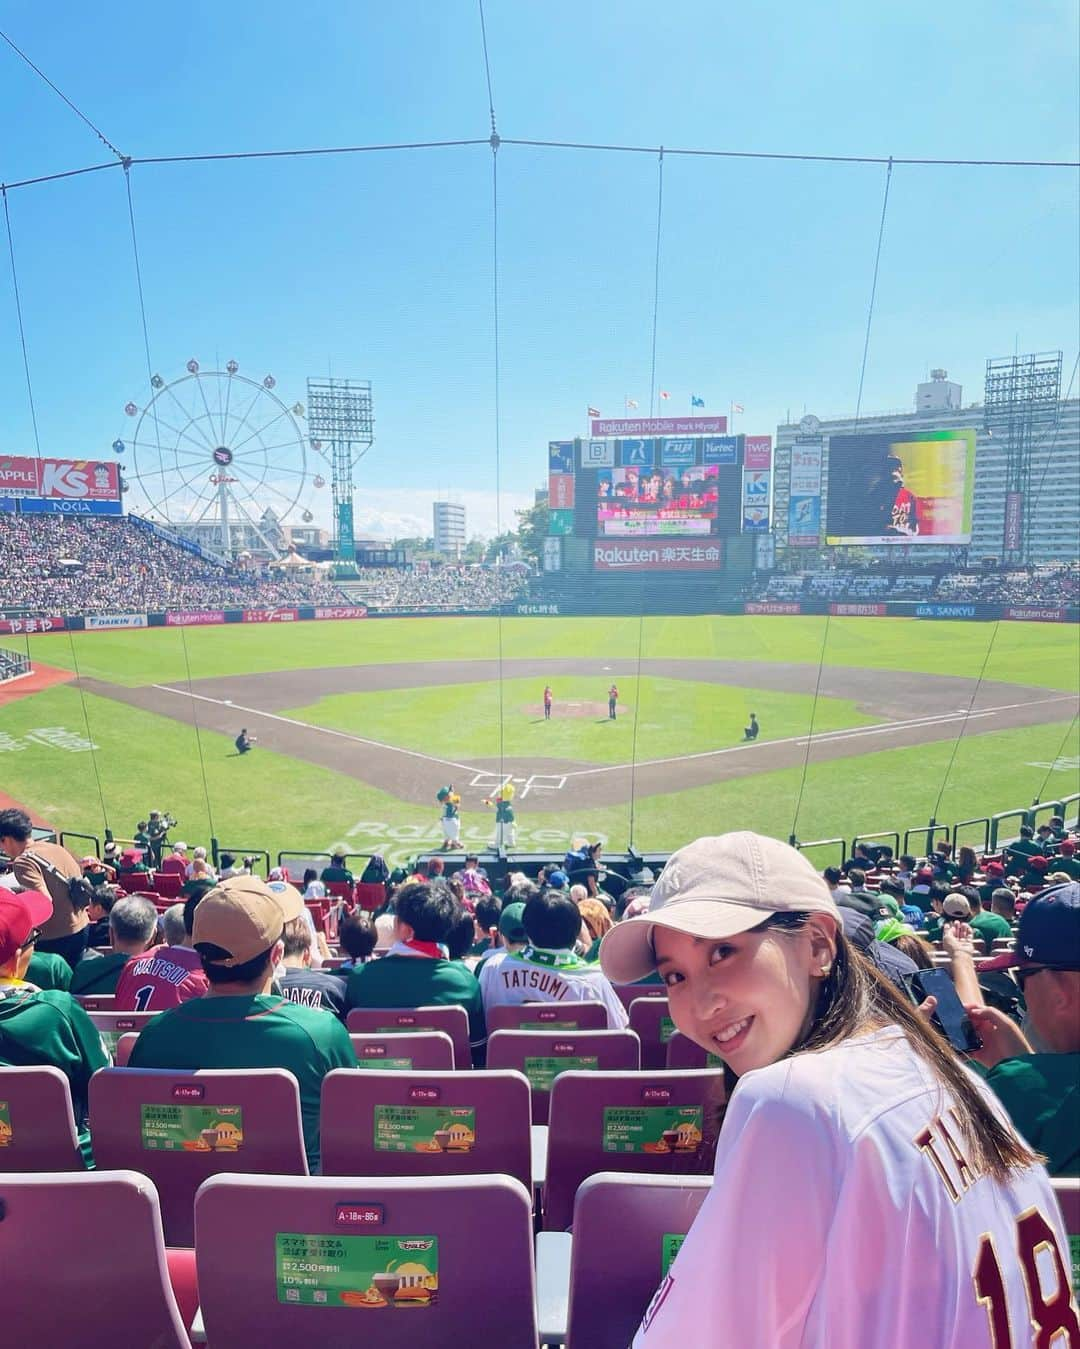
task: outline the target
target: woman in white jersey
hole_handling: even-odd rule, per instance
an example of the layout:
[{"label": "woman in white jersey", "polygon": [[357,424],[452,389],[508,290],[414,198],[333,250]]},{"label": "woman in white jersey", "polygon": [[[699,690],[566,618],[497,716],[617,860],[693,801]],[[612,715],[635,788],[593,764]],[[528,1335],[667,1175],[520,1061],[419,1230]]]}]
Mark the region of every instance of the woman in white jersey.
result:
[{"label": "woman in white jersey", "polygon": [[730,1346],[734,1349],[1012,1349],[1030,1345],[1080,1347],[1080,1323],[1071,1293],[1065,1229],[1046,1173],[986,1090],[924,1018],[845,941],[838,910],[823,880],[796,849],[744,831],[696,841],[673,855],[653,891],[649,911],[614,927],[600,947],[603,970],[614,983],[630,983],[657,969],[667,986],[676,1028],[722,1060],[729,1093],[716,1152],[715,1183],[633,1340],[636,1349]]}]

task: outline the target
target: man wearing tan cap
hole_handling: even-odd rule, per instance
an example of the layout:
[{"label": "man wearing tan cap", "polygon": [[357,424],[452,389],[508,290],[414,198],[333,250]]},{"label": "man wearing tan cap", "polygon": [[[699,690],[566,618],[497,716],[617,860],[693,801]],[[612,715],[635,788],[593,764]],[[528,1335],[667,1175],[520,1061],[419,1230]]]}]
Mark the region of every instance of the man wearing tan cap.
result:
[{"label": "man wearing tan cap", "polygon": [[342,1022],[320,1010],[293,1003],[271,993],[274,967],[282,960],[284,926],[304,911],[299,891],[284,882],[267,883],[255,876],[239,875],[222,882],[203,897],[194,913],[191,944],[201,957],[209,986],[205,995],[166,1010],[148,1023],[131,1053],[132,1068],[212,1069],[277,1067],[289,1070],[298,1080],[308,1166],[314,1174],[319,1167],[319,1107],[322,1079],[332,1068],[357,1066],[351,1042]]}]

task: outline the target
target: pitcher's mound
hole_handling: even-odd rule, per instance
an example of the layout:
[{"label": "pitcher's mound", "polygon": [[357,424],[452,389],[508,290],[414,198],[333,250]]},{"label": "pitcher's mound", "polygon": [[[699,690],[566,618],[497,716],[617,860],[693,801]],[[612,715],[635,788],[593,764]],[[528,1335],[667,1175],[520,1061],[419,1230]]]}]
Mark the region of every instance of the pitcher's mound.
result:
[{"label": "pitcher's mound", "polygon": [[[591,701],[579,700],[573,701],[555,700],[552,711],[552,719],[564,719],[573,717],[592,719],[606,718],[608,714],[608,705],[606,701]],[[543,704],[536,705],[527,705],[523,710],[529,716],[543,718]],[[616,703],[617,716],[627,715],[630,709],[626,705]]]}]

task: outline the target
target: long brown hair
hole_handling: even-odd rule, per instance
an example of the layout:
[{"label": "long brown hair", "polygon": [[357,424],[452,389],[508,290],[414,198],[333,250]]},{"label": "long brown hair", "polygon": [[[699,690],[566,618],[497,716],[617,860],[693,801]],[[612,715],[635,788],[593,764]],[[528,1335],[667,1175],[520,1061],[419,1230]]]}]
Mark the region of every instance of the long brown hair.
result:
[{"label": "long brown hair", "polygon": [[[903,1030],[913,1050],[954,1098],[972,1168],[1004,1181],[1011,1170],[1028,1168],[1042,1159],[992,1111],[950,1044],[869,960],[848,942],[841,928],[836,933],[836,951],[829,975],[822,981],[811,1026],[804,1038],[793,1046],[784,1057],[831,1048],[878,1025],[895,1025]],[[774,930],[781,935],[802,929],[810,915],[784,913],[770,918],[754,931]],[[724,1075],[727,1100],[738,1079],[725,1065]],[[726,1108],[726,1099],[718,1114],[721,1122]]]}]

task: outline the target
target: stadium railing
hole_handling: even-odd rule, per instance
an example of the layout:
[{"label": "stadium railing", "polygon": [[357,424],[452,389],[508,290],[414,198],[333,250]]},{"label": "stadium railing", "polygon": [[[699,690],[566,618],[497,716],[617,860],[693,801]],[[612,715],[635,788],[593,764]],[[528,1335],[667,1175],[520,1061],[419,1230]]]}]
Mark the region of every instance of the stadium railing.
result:
[{"label": "stadium railing", "polygon": [[[979,853],[989,852],[990,823],[990,817],[977,817],[972,819],[957,822],[953,827],[953,836],[952,841],[957,849],[963,843],[976,848]],[[961,839],[960,831],[978,825],[981,829],[981,839],[977,845],[967,838]]]}]

